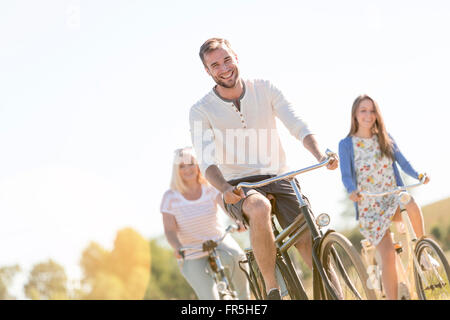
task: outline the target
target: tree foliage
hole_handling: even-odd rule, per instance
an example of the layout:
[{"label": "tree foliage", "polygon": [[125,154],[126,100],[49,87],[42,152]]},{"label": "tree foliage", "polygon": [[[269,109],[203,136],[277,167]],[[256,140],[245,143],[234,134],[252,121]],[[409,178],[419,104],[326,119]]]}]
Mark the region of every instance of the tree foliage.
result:
[{"label": "tree foliage", "polygon": [[157,239],[151,239],[150,244],[152,255],[152,260],[151,271],[152,277],[150,281],[145,295],[145,299],[153,300],[156,299],[196,299],[195,293],[180,272],[177,261],[174,256],[173,251],[166,246]]},{"label": "tree foliage", "polygon": [[19,265],[12,265],[14,266],[10,266],[0,267],[0,300],[15,300],[15,296],[14,298],[10,293],[8,289],[10,286],[16,273],[20,271],[20,269]]},{"label": "tree foliage", "polygon": [[125,228],[118,232],[114,242],[114,247],[112,251],[108,251],[93,241],[82,253],[81,264],[84,276],[82,280],[83,290],[82,299],[106,300],[135,300],[143,298],[150,278],[150,249],[148,241],[133,229],[129,228]]},{"label": "tree foliage", "polygon": [[31,271],[29,276],[28,281],[25,285],[24,290],[27,297],[33,300],[63,300],[69,298],[67,283],[68,280],[64,268],[51,259],[46,262],[36,264]]}]

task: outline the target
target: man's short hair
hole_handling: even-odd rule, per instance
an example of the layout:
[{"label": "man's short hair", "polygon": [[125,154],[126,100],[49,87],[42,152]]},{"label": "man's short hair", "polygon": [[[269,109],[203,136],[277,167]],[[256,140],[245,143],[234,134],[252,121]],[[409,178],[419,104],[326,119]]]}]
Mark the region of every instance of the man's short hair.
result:
[{"label": "man's short hair", "polygon": [[234,53],[228,40],[221,38],[211,38],[204,42],[204,43],[200,48],[199,55],[201,60],[203,64],[207,67],[204,60],[204,56],[205,54],[217,49],[218,48],[222,45],[224,45],[227,47]]}]

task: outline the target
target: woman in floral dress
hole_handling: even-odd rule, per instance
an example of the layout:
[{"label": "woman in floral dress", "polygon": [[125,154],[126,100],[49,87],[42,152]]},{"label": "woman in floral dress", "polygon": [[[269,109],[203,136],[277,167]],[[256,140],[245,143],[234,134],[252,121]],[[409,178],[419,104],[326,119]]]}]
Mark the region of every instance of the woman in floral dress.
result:
[{"label": "woman in floral dress", "polygon": [[[356,217],[359,221],[360,233],[377,248],[382,260],[382,279],[387,299],[396,300],[398,293],[398,283],[395,259],[396,259],[395,251],[390,231],[391,221],[401,221],[399,196],[395,194],[378,197],[361,197],[359,192],[363,191],[370,192],[378,192],[387,191],[404,184],[400,176],[397,164],[402,168],[405,173],[419,180],[419,175],[402,154],[392,137],[387,132],[378,105],[373,99],[366,95],[361,95],[353,103],[351,118],[351,128],[347,137],[340,141],[339,148],[342,179],[351,200],[355,203]],[[422,211],[412,198],[405,206],[410,218],[417,236],[422,238],[424,231]],[[425,183],[429,183],[427,177]]]}]

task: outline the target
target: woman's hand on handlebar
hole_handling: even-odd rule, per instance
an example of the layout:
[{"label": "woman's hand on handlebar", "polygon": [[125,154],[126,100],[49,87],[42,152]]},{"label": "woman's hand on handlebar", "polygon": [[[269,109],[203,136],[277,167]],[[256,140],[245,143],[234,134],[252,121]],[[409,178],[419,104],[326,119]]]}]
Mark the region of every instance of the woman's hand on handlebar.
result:
[{"label": "woman's hand on handlebar", "polygon": [[352,200],[354,202],[359,202],[362,198],[362,197],[357,190],[353,191],[349,196],[350,200]]},{"label": "woman's hand on handlebar", "polygon": [[423,177],[425,177],[425,181],[424,179],[423,184],[427,184],[430,180],[429,176],[425,173],[421,174],[419,174],[419,180],[422,180]]},{"label": "woman's hand on handlebar", "polygon": [[181,250],[181,248],[176,249],[174,252],[174,256],[175,254],[176,259],[184,259],[184,251]]}]

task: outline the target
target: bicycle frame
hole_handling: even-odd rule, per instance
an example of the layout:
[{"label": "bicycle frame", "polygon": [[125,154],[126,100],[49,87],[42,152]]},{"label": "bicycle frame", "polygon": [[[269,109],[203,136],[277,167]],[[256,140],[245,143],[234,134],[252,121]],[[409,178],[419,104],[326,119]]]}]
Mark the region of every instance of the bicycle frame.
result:
[{"label": "bicycle frame", "polygon": [[[402,208],[401,213],[402,220],[406,227],[407,238],[408,260],[408,265],[406,270],[410,270],[409,263],[412,261],[418,273],[420,278],[424,281],[425,286],[429,285],[427,280],[421,268],[418,260],[414,252],[414,245],[418,240],[417,236],[415,232],[408,214],[406,210]],[[396,193],[401,194],[400,201],[405,205],[410,201],[410,197],[406,190],[423,185],[426,178],[425,174],[418,183],[406,186],[401,186],[389,191],[372,193],[366,192],[360,192],[361,195],[364,196],[376,197],[388,195]],[[401,260],[400,262],[402,269],[401,271],[406,273],[403,266]],[[407,274],[404,278],[408,279]],[[410,286],[410,291],[413,291]],[[439,278],[441,277],[436,273]]]},{"label": "bicycle frame", "polygon": [[204,242],[202,248],[185,246],[180,249],[180,251],[184,251],[189,249],[199,251],[208,252],[208,262],[212,270],[213,274],[211,275],[216,283],[218,292],[221,299],[222,298],[227,295],[227,290],[231,294],[232,298],[237,298],[237,295],[233,287],[231,282],[225,273],[225,269],[218,254],[216,250],[217,246],[223,241],[228,234],[237,230],[239,228],[230,225],[227,228],[223,236],[217,241],[211,240]]},{"label": "bicycle frame", "polygon": [[[305,229],[308,227],[311,233],[312,239],[312,254],[313,262],[316,267],[315,269],[319,272],[320,278],[331,295],[333,299],[337,299],[333,289],[332,290],[331,282],[325,272],[318,255],[321,242],[323,238],[323,234],[317,225],[314,220],[313,215],[308,206],[305,202],[301,193],[294,180],[295,176],[310,171],[320,168],[327,165],[333,157],[334,153],[327,149],[326,152],[328,158],[324,161],[318,164],[302,169],[290,172],[255,183],[250,183],[242,182],[237,185],[235,189],[240,189],[244,187],[249,188],[261,187],[280,180],[287,179],[290,183],[300,204],[301,209],[301,214],[303,214],[306,223],[300,226],[300,221],[298,218],[286,228],[279,233],[275,238],[275,243],[277,250],[288,263],[287,264],[289,271],[293,277],[299,278],[292,265],[289,255],[287,254],[287,250],[291,247],[296,244],[297,240]],[[303,290],[302,294],[306,295],[304,288],[299,288]],[[296,232],[292,235],[290,234],[294,231]]]}]

